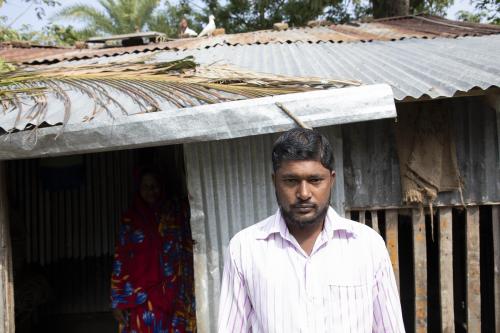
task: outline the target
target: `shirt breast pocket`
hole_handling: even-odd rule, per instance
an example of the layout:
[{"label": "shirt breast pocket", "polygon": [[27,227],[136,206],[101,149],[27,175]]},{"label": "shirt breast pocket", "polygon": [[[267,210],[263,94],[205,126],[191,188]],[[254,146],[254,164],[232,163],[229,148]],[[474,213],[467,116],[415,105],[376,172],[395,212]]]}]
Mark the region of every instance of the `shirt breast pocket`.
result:
[{"label": "shirt breast pocket", "polygon": [[324,303],[327,307],[327,313],[326,320],[329,324],[330,331],[339,332],[349,331],[358,332],[365,332],[365,328],[371,327],[372,313],[372,305],[371,286],[367,283],[366,279],[356,278],[352,278],[348,279],[340,277],[329,278],[325,286],[325,298]]}]

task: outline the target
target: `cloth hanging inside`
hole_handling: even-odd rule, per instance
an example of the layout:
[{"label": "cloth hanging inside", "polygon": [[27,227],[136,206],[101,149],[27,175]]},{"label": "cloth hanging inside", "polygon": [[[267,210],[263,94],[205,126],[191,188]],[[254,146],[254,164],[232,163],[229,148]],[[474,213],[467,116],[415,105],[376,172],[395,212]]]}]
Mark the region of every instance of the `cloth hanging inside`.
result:
[{"label": "cloth hanging inside", "polygon": [[450,191],[461,191],[462,183],[458,167],[455,144],[450,126],[451,120],[450,111],[441,103],[425,103],[424,108],[413,106],[398,112],[398,120],[395,126],[397,148],[400,164],[400,170],[403,202],[407,203],[432,204],[439,192]]}]

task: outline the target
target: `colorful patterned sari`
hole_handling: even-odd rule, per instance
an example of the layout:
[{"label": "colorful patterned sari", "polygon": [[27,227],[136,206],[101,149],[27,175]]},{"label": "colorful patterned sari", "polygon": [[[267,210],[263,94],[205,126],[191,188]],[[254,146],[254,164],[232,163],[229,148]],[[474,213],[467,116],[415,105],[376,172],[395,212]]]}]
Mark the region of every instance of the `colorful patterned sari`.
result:
[{"label": "colorful patterned sari", "polygon": [[146,205],[141,198],[137,196],[131,208],[124,216],[120,228],[112,271],[111,284],[111,299],[112,307],[127,311],[128,326],[122,328],[121,333],[181,333],[196,332],[195,307],[193,272],[192,241],[189,223],[189,207],[187,201],[172,200],[153,207]]}]

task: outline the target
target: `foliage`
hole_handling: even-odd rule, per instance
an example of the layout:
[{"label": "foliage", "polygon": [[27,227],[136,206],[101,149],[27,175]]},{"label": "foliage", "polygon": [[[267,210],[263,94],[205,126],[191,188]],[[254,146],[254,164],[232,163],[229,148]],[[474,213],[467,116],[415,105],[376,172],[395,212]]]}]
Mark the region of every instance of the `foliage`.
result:
[{"label": "foliage", "polygon": [[15,66],[7,62],[1,58],[0,59],[0,75],[2,75],[6,74],[15,70],[16,68]]},{"label": "foliage", "polygon": [[99,0],[100,6],[104,9],[103,11],[94,7],[87,5],[76,5],[64,8],[55,15],[53,19],[75,19],[86,24],[86,29],[96,31],[97,33],[114,34],[119,34],[130,33],[144,30],[148,26],[148,22],[153,18],[154,12],[160,4],[160,0]]},{"label": "foliage", "polygon": [[96,33],[93,31],[85,30],[77,30],[71,25],[63,27],[55,24],[51,24],[45,27],[40,31],[33,30],[31,26],[26,24],[21,26],[19,29],[15,29],[9,28],[4,25],[5,17],[2,21],[0,17],[0,42],[24,41],[36,44],[46,45],[73,46],[75,42],[84,40]]},{"label": "foliage", "polygon": [[473,13],[468,11],[462,10],[457,13],[457,14],[456,18],[461,21],[473,23],[480,23],[485,18],[486,14],[487,13],[481,12]]},{"label": "foliage", "polygon": [[472,12],[463,10],[458,12],[456,17],[458,20],[475,23],[481,23],[481,22],[500,25],[500,0],[471,0],[471,4],[473,4],[476,9]]},{"label": "foliage", "polygon": [[[286,21],[291,26],[304,26],[309,20],[322,19],[337,23],[345,23],[368,16],[373,15],[374,11],[378,10],[380,18],[391,14],[383,14],[384,8],[394,5],[394,1],[390,0],[227,0],[224,6],[218,0],[204,0],[206,8],[204,21],[210,13],[215,15],[217,25],[225,28],[229,33],[258,30],[271,28],[274,22]],[[408,14],[414,14],[423,12],[433,15],[445,16],[447,8],[453,4],[454,0],[409,0]]]},{"label": "foliage", "polygon": [[201,21],[199,13],[194,10],[193,6],[191,6],[188,0],[182,0],[176,5],[171,5],[167,0],[165,3],[165,8],[161,9],[154,13],[154,14],[148,23],[149,30],[153,31],[162,32],[168,36],[174,38],[178,36],[178,25],[182,18],[186,18],[190,27],[198,32],[202,30],[202,26],[199,22]]},{"label": "foliage", "polygon": [[342,23],[359,18],[366,13],[367,5],[363,0],[228,0],[225,5],[221,5],[219,1],[215,0],[204,0],[207,9],[205,11],[206,15],[202,16],[204,23],[207,19],[209,14],[215,15],[217,25],[225,28],[226,32],[232,33],[258,30],[271,28],[273,23],[285,21],[291,26],[305,26],[308,21],[319,19],[329,20],[335,23]]},{"label": "foliage", "polygon": [[424,13],[432,15],[440,16],[444,17],[448,8],[454,3],[454,0],[410,0],[410,13],[416,14],[419,13]]},{"label": "foliage", "polygon": [[[23,0],[23,2],[28,3],[31,5],[35,5],[35,10],[38,18],[41,19],[46,15],[44,7],[46,6],[53,7],[61,5],[60,1],[54,0]],[[0,9],[5,3],[9,2],[13,2],[11,0],[7,1],[8,0],[0,0]]]},{"label": "foliage", "polygon": [[472,2],[475,4],[475,9],[484,15],[486,22],[494,24],[500,24],[500,0],[476,0]]}]

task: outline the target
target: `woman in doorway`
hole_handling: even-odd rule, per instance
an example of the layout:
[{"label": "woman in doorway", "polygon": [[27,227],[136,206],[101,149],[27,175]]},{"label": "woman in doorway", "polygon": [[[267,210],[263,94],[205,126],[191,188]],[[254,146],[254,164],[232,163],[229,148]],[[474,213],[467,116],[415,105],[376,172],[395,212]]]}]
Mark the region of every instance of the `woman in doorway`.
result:
[{"label": "woman in doorway", "polygon": [[189,210],[188,201],[171,198],[166,198],[158,173],[148,170],[143,170],[138,178],[138,192],[131,207],[123,217],[120,227],[112,270],[111,285],[111,299],[114,317],[119,321],[122,333],[184,333],[196,331],[192,258],[192,242],[189,224]]}]

